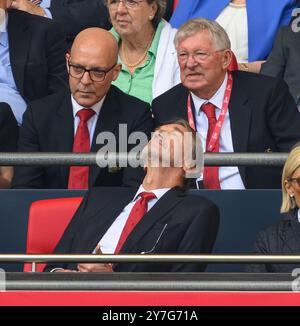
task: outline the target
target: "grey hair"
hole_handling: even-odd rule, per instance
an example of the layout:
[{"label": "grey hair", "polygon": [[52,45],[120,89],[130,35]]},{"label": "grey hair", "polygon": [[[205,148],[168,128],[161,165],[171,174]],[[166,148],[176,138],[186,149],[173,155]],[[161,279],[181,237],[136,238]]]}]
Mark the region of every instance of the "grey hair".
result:
[{"label": "grey hair", "polygon": [[[157,5],[157,10],[154,17],[151,21],[152,25],[153,25],[154,29],[156,29],[158,25],[163,18],[165,13],[167,4],[167,0],[146,0],[146,2],[150,5],[154,3]],[[108,0],[105,0],[106,7],[108,4]]]},{"label": "grey hair", "polygon": [[177,50],[179,42],[199,32],[207,30],[209,33],[211,39],[215,46],[215,50],[223,50],[231,48],[231,43],[227,34],[223,27],[222,27],[215,21],[210,20],[203,18],[196,18],[198,19],[193,19],[187,22],[180,27],[177,32],[174,41],[175,47]]}]

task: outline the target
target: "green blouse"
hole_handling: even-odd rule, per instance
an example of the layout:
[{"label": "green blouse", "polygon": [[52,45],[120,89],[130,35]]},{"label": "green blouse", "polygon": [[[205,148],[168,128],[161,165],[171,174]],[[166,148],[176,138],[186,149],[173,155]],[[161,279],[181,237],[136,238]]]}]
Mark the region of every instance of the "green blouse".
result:
[{"label": "green blouse", "polygon": [[[118,62],[122,64],[122,69],[117,80],[111,83],[120,89],[124,92],[128,94],[136,97],[142,100],[151,104],[152,100],[152,86],[154,75],[155,63],[161,32],[165,24],[163,19],[159,24],[156,30],[154,38],[148,51],[147,60],[142,64],[136,68],[134,74],[132,75],[126,66],[122,62],[119,55]],[[110,31],[115,37],[119,44],[120,40],[120,36],[113,27]]]}]

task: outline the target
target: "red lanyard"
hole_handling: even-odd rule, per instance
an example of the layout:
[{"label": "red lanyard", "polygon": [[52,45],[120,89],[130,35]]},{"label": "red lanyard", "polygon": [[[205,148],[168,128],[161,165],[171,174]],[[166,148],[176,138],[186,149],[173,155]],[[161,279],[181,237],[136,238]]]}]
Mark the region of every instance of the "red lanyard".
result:
[{"label": "red lanyard", "polygon": [[[212,151],[214,147],[220,136],[221,129],[225,119],[231,95],[233,83],[233,79],[232,75],[229,71],[228,74],[228,78],[223,100],[222,107],[218,120],[214,129],[213,134],[207,147],[208,151]],[[191,94],[189,94],[187,102],[187,108],[188,120],[189,124],[192,129],[196,130],[195,123],[192,111],[191,98]]]}]

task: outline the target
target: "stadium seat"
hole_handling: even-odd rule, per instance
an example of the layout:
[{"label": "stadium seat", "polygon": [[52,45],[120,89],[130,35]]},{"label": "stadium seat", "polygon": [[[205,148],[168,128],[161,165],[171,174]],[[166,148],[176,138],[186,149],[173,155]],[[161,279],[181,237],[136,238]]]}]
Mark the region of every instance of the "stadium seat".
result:
[{"label": "stadium seat", "polygon": [[[32,203],[29,212],[29,216],[27,232],[27,237],[26,254],[48,254],[52,253],[66,228],[82,200],[82,197],[74,197],[72,198],[65,198],[42,200],[37,201]],[[36,272],[42,272],[46,264],[36,264]],[[23,271],[26,272],[31,272],[31,263],[25,263]]]}]

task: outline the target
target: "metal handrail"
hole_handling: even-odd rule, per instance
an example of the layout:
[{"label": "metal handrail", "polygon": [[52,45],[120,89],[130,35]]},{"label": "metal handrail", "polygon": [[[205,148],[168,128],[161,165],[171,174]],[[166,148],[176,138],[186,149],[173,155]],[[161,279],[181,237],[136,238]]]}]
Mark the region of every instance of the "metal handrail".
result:
[{"label": "metal handrail", "polygon": [[214,254],[208,255],[182,254],[177,255],[169,254],[154,255],[134,254],[127,254],[117,255],[107,254],[97,255],[91,254],[87,255],[79,254],[66,254],[60,255],[56,254],[52,255],[48,254],[0,254],[0,262],[13,263],[32,263],[67,262],[72,263],[76,262],[87,263],[133,263],[156,262],[154,263],[164,262],[171,263],[169,262],[192,263],[215,263],[233,264],[248,263],[300,263],[300,255],[244,255],[240,254],[228,255],[218,255]]},{"label": "metal handrail", "polygon": [[[130,160],[135,160],[139,159],[139,155],[135,153],[111,153],[107,154],[99,153],[61,153],[47,152],[39,153],[35,152],[29,153],[14,153],[6,152],[4,153],[0,153],[0,166],[46,166],[50,165],[75,166],[87,166],[96,165],[100,162],[105,162],[109,166],[113,166],[117,165],[126,166],[126,163]],[[285,163],[288,153],[208,153],[204,155],[204,165],[207,166],[281,166]]]}]

